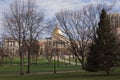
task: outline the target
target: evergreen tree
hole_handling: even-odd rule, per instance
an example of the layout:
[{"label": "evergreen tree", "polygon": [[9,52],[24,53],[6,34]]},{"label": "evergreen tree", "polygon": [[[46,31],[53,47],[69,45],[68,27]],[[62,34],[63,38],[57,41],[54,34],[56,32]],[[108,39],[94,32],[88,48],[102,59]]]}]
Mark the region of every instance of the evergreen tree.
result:
[{"label": "evergreen tree", "polygon": [[96,30],[96,35],[95,33],[93,42],[90,47],[90,51],[87,57],[86,68],[87,71],[97,71],[101,70],[106,71],[107,74],[109,74],[112,67],[114,67],[117,61],[116,60],[117,48],[118,50],[117,44],[117,40],[114,33],[112,32],[114,32],[111,26],[110,27],[110,22],[107,14],[105,10],[103,9],[101,14],[100,17],[100,23],[99,21],[98,26]]}]

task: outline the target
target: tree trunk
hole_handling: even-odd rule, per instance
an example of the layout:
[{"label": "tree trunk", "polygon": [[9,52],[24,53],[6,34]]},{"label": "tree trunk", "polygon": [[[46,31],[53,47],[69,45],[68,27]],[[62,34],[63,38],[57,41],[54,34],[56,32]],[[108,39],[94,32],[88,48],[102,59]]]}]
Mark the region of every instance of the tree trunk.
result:
[{"label": "tree trunk", "polygon": [[20,75],[24,75],[23,68],[23,60],[22,53],[20,53]]},{"label": "tree trunk", "polygon": [[75,64],[77,67],[77,58],[75,58]]},{"label": "tree trunk", "polygon": [[2,55],[1,66],[3,66],[3,62],[4,58]]},{"label": "tree trunk", "polygon": [[70,53],[69,56],[69,65],[71,60],[70,59]]},{"label": "tree trunk", "polygon": [[59,54],[57,54],[57,64],[59,67]]},{"label": "tree trunk", "polygon": [[54,56],[54,74],[56,74],[56,56]]},{"label": "tree trunk", "polygon": [[84,56],[82,54],[82,58],[81,65],[83,71],[84,69]]},{"label": "tree trunk", "polygon": [[36,65],[38,61],[38,55],[36,55]]},{"label": "tree trunk", "polygon": [[65,55],[64,58],[64,64],[66,67],[65,59]]},{"label": "tree trunk", "polygon": [[106,74],[109,75],[110,74],[110,70],[106,70]]},{"label": "tree trunk", "polygon": [[28,62],[27,69],[27,73],[30,73],[30,48],[28,51]]},{"label": "tree trunk", "polygon": [[22,53],[21,42],[19,40],[19,50],[20,62],[20,75],[24,75],[23,66],[24,66],[23,63],[23,57]]}]

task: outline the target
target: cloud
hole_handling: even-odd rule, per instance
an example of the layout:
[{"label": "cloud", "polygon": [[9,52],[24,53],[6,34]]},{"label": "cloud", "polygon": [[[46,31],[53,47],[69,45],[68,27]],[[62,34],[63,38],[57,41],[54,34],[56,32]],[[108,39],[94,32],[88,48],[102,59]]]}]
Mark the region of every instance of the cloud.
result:
[{"label": "cloud", "polygon": [[[79,4],[75,5],[77,3],[73,3],[72,0],[46,0],[42,1],[44,0],[39,0],[38,3],[39,6],[43,9],[44,9],[44,10],[46,13],[46,15],[50,15],[53,16],[54,14],[55,13],[63,9],[74,9],[76,7],[80,7],[81,5],[80,4],[78,5]],[[75,2],[77,0],[73,1]],[[80,2],[79,1],[79,3],[80,3]],[[73,6],[73,4],[74,4],[74,5]]]},{"label": "cloud", "polygon": [[41,10],[44,10],[46,16],[49,17],[54,16],[55,13],[60,11],[61,10],[68,9],[72,10],[76,9],[80,9],[83,5],[92,4],[97,4],[102,2],[104,5],[104,3],[109,4],[114,4],[112,3],[116,0],[37,0],[37,4],[43,9]]},{"label": "cloud", "polygon": [[[39,7],[40,5],[40,7],[44,12],[46,17],[49,18],[53,17],[55,13],[60,11],[61,10],[70,9],[71,10],[75,10],[80,9],[83,5],[92,4],[96,4],[101,3],[105,4],[103,3],[109,4],[113,4],[115,0],[42,0],[36,0],[38,5]],[[15,0],[6,0],[6,2],[0,6],[2,8],[0,9],[2,12],[4,8],[7,9],[5,8],[9,8],[9,4]],[[114,9],[118,10],[120,6],[119,7],[120,3],[120,0],[117,0],[115,1],[117,1],[116,4],[115,8]],[[21,1],[25,1],[27,0],[23,0]]]}]

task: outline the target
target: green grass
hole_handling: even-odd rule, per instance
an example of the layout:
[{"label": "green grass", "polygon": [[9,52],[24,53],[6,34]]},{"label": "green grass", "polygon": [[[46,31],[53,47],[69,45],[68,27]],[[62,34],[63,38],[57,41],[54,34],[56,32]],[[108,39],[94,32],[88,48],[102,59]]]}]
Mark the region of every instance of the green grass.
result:
[{"label": "green grass", "polygon": [[[24,76],[20,76],[19,73],[19,65],[5,65],[2,67],[0,67],[0,80],[119,80],[120,78],[120,68],[115,69],[115,71],[113,71],[108,77],[105,72],[91,72],[81,71],[81,69],[78,73],[77,70],[79,70],[80,66],[66,66],[60,65],[62,66],[57,66],[57,74],[54,75],[52,69],[53,71],[53,65],[45,64],[41,63],[43,64],[34,65],[36,64],[32,65],[31,66],[31,74],[27,75],[26,73]],[[58,72],[63,71],[66,70],[76,70],[76,72],[68,72],[60,73]],[[47,71],[51,71],[51,73],[42,74],[45,72],[49,72]],[[24,70],[26,71],[26,66],[24,66]]]},{"label": "green grass", "polygon": [[[61,61],[59,66],[56,65],[57,73],[58,74],[53,74],[53,60],[51,64],[48,64],[47,60],[44,58],[39,58],[37,66],[36,64],[31,64],[31,74],[27,75],[26,73],[24,76],[20,76],[19,74],[19,70],[20,66],[19,65],[19,58],[15,58],[13,61],[13,62],[12,66],[11,64],[5,64],[1,67],[0,68],[0,80],[120,80],[120,68],[115,69],[115,71],[111,73],[111,74],[107,76],[105,73],[106,72],[91,72],[81,71],[80,67],[81,68],[80,66],[68,65],[66,65],[62,62]],[[27,65],[24,65],[24,72],[28,71],[27,70]],[[70,71],[72,70],[76,72],[63,72],[66,71]],[[27,62],[27,59],[24,61]],[[51,72],[52,73],[47,73],[47,72]],[[80,70],[79,72],[76,71]],[[63,73],[58,73],[61,72]],[[43,74],[44,73],[46,74]]]},{"label": "green grass", "polygon": [[[12,63],[13,64],[20,64],[20,60],[19,56],[15,56],[11,59],[7,57],[6,59],[5,57],[3,62],[6,64]],[[39,57],[38,59],[38,63],[43,63],[48,62],[46,58],[44,57]],[[27,57],[24,58],[24,63],[27,63]],[[1,58],[0,60],[1,62]]]},{"label": "green grass", "polygon": [[55,74],[55,75],[51,73],[52,74],[33,74],[21,76],[17,75],[7,75],[9,74],[5,75],[0,75],[0,80],[119,80],[120,78],[120,71],[115,71],[113,72],[109,75],[107,75],[103,72],[97,72],[93,73],[92,71],[92,73],[83,71],[82,72],[78,72],[64,73],[59,73]]},{"label": "green grass", "polygon": [[[0,65],[0,73],[10,73],[10,72],[14,73],[18,73],[20,69],[20,64],[19,66],[20,62],[20,61],[19,57],[15,57],[15,59],[14,57],[12,62],[11,64],[9,58],[5,59],[4,58],[4,63],[2,67]],[[47,60],[47,59],[43,57],[39,57],[38,60],[38,64],[31,64],[31,68],[30,66],[31,70],[31,72],[52,72],[53,71],[54,61],[52,61],[50,65]],[[57,60],[56,62],[56,67],[57,71],[73,70],[80,70],[80,66],[69,65],[65,65],[67,64],[63,62],[59,62],[59,66],[57,66]],[[24,58],[24,65],[25,63],[24,67],[24,71],[28,70],[27,69],[27,58]]]},{"label": "green grass", "polygon": [[[53,66],[54,68],[53,64],[44,63],[41,63],[37,64],[31,64],[31,68],[30,66],[31,70],[31,72],[53,72],[54,69]],[[5,64],[1,67],[0,68],[0,73],[8,73],[12,72],[13,73],[18,73],[20,68],[21,67],[17,64],[9,65],[10,64]],[[64,66],[66,65],[61,65],[57,66],[56,64],[56,67],[57,71],[65,71],[76,70],[80,70],[81,67],[79,66],[70,65]],[[27,71],[27,65],[24,65],[24,71]]]}]

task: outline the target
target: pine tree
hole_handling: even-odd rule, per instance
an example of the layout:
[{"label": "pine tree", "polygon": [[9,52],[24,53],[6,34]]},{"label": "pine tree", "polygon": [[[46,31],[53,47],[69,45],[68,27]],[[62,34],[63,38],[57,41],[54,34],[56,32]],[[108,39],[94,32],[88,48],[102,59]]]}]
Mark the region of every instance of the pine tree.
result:
[{"label": "pine tree", "polygon": [[110,22],[107,14],[105,10],[103,9],[101,14],[100,17],[100,23],[99,21],[98,26],[96,30],[96,34],[94,35],[94,39],[92,45],[90,47],[90,51],[87,57],[86,68],[87,71],[97,71],[101,70],[106,71],[107,74],[109,74],[112,67],[114,67],[114,65],[115,65],[117,61],[114,59],[116,59],[117,49],[117,40],[114,33],[112,32],[114,32],[111,26],[110,27]]}]

